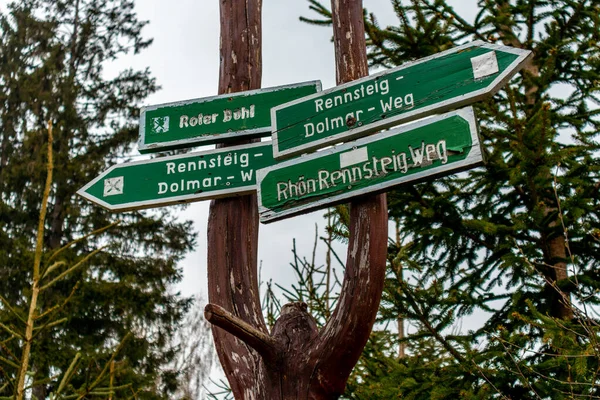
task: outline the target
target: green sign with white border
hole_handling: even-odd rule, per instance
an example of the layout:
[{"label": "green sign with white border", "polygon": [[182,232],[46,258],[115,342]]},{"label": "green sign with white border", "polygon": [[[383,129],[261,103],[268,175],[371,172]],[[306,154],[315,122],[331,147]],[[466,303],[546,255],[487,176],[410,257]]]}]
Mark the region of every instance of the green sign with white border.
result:
[{"label": "green sign with white border", "polygon": [[271,142],[265,142],[205,151],[114,165],[76,192],[81,196],[112,211],[123,211],[147,208],[254,193],[256,189],[256,170],[274,164]]},{"label": "green sign with white border", "polygon": [[357,80],[275,107],[271,110],[274,154],[277,160],[308,152],[329,145],[352,140],[376,131],[426,116],[471,104],[495,93],[527,62],[531,55],[531,51],[477,41]]},{"label": "green sign with white border", "polygon": [[234,93],[144,107],[141,111],[140,120],[140,136],[138,146],[140,153],[148,153],[215,143],[245,137],[270,136],[271,119],[270,108],[315,93],[321,90],[320,80],[301,83]]},{"label": "green sign with white border", "polygon": [[453,173],[480,165],[483,160],[473,108],[469,107],[438,116],[425,119],[309,155],[279,163],[257,171],[259,215],[261,222],[270,222],[339,203],[360,195],[387,191],[403,183],[413,182]]}]

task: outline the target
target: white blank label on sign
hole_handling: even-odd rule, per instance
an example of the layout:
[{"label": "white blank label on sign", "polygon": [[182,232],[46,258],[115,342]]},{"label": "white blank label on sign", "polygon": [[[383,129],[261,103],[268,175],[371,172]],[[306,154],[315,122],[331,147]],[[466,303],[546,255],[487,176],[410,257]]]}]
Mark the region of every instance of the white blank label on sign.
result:
[{"label": "white blank label on sign", "polygon": [[499,72],[498,62],[494,51],[478,56],[471,58],[471,61],[473,69],[474,79],[482,78]]},{"label": "white blank label on sign", "polygon": [[344,168],[350,165],[353,165],[358,163],[368,161],[368,156],[367,147],[363,147],[344,153],[340,154],[340,168]]}]

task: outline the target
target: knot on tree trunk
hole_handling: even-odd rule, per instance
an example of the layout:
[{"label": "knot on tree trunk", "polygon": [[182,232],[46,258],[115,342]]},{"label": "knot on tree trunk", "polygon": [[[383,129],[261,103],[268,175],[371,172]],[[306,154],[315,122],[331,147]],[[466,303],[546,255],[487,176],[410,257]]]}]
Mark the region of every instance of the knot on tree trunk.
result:
[{"label": "knot on tree trunk", "polygon": [[306,349],[318,335],[318,328],[315,319],[308,313],[306,303],[302,302],[294,302],[283,305],[280,316],[276,321],[273,327],[272,336],[276,341],[280,343],[286,352],[297,352]]}]

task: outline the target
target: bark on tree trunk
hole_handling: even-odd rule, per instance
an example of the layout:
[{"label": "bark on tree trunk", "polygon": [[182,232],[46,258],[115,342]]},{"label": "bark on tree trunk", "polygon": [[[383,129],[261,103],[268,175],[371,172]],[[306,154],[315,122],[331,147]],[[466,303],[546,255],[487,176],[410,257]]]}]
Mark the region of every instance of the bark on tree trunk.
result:
[{"label": "bark on tree trunk", "polygon": [[[257,274],[258,213],[255,194],[241,197],[214,200],[211,204],[208,225],[208,272],[209,302],[223,307],[226,311],[251,324],[260,332],[267,333],[260,305]],[[221,26],[219,94],[230,93],[260,88],[262,73],[261,34],[261,0],[221,0],[220,5],[220,22]],[[236,399],[265,398],[264,383],[257,379],[260,357],[254,350],[236,337],[213,325],[212,330],[218,356]]]},{"label": "bark on tree trunk", "polygon": [[[265,325],[261,311],[257,280],[258,217],[255,196],[216,200],[211,205],[208,229],[208,257],[209,303],[205,310],[205,317],[212,323],[217,352],[236,399],[297,400],[323,400],[336,399],[343,393],[348,376],[359,358],[373,325],[381,296],[385,276],[387,241],[387,204],[385,195],[363,197],[351,203],[350,238],[345,275],[340,298],[330,319],[320,331],[304,303],[292,303],[284,305],[270,335]],[[261,0],[221,0],[221,70],[219,92],[223,93],[259,88],[261,73],[261,29],[260,24]],[[361,1],[333,0],[336,65],[338,84],[368,75]]]},{"label": "bark on tree trunk", "polygon": [[[549,267],[544,268],[540,271],[546,280],[546,294],[550,305],[550,316],[570,320],[574,318],[570,292],[559,289],[558,283],[569,278],[569,273],[567,267],[566,241],[562,233],[550,239],[544,234],[541,243],[544,253],[544,261]],[[534,49],[534,60],[524,67],[522,73],[525,79],[525,103],[532,109],[539,100],[539,87],[532,78],[539,78],[540,70],[537,64]],[[518,48],[525,48],[524,44],[518,39],[518,34],[509,26],[500,23],[498,27],[500,38],[504,44]],[[497,10],[499,15],[507,15],[509,11],[507,4],[497,3]],[[556,213],[559,207],[546,207],[545,216]],[[555,227],[561,224],[559,220],[552,221],[549,227]],[[559,199],[549,198],[550,204]]]}]

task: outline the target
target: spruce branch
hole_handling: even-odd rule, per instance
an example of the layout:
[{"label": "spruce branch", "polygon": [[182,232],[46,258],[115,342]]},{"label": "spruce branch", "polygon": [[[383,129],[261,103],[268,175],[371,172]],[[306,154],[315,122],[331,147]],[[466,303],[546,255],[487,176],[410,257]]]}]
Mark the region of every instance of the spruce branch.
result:
[{"label": "spruce branch", "polygon": [[65,387],[71,379],[75,369],[81,358],[81,353],[78,352],[73,359],[68,368],[65,372],[57,390],[56,389],[55,395],[60,395],[62,391],[63,391]]},{"label": "spruce branch", "polygon": [[9,302],[1,295],[0,296],[0,300],[8,310],[14,314],[22,323],[26,324],[27,322],[25,318],[13,308]]},{"label": "spruce branch", "polygon": [[105,364],[102,370],[98,375],[92,384],[86,387],[85,390],[80,390],[80,394],[78,395],[77,400],[81,400],[83,399],[96,389],[98,385],[99,385],[109,369],[111,364],[115,359],[118,354],[122,349],[124,347],[125,343],[133,334],[129,333],[128,332],[122,340],[111,356],[111,357]]},{"label": "spruce branch", "polygon": [[81,260],[71,267],[46,284],[40,288],[40,292],[46,290],[55,284],[60,281],[66,276],[77,269],[95,255],[110,246],[107,245],[95,250],[87,255]]},{"label": "spruce branch", "polygon": [[62,303],[58,304],[55,305],[36,317],[38,320],[43,318],[51,314],[54,314],[62,310],[66,305],[72,298],[74,295],[80,284],[80,282],[77,282],[72,289],[70,294],[69,295]]},{"label": "spruce branch", "polygon": [[24,338],[24,345],[16,390],[16,400],[22,400],[24,396],[25,379],[29,363],[33,332],[36,313],[38,296],[40,291],[39,287],[40,273],[40,266],[42,255],[43,239],[45,230],[44,226],[52,182],[52,177],[54,165],[53,160],[53,149],[52,151],[53,138],[52,121],[49,119],[47,127],[48,138],[47,153],[47,174],[41,209],[39,217],[35,253],[33,268],[32,286],[32,292],[30,300],[30,305]]},{"label": "spruce branch", "polygon": [[[99,235],[104,232],[114,227],[119,225],[122,221],[118,220],[104,227],[97,229],[92,232],[70,242],[53,252],[47,261],[48,264],[57,257],[64,251],[75,244],[85,240],[90,237]],[[50,272],[51,271],[47,271],[46,274]]]}]

